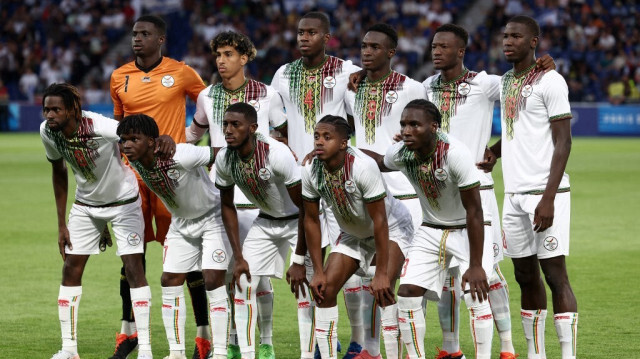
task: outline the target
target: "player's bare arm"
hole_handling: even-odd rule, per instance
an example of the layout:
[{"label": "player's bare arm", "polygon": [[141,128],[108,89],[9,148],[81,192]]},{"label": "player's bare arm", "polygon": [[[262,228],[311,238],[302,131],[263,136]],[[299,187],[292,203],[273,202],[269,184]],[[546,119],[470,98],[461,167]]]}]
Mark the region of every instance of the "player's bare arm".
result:
[{"label": "player's bare arm", "polygon": [[323,268],[323,262],[321,244],[321,230],[319,216],[319,201],[311,201],[303,200],[304,214],[304,231],[308,249],[314,269],[314,275],[309,286],[313,292],[317,302],[320,303],[324,300],[324,291],[327,286],[327,280]]},{"label": "player's bare arm", "polygon": [[550,55],[546,54],[541,57],[536,59],[536,67],[540,68],[540,69],[544,70],[545,73],[551,70],[555,70],[556,69],[556,65],[553,58]]},{"label": "player's bare arm", "polygon": [[471,188],[460,191],[461,200],[467,215],[466,222],[469,241],[470,255],[469,269],[463,274],[461,285],[463,289],[469,283],[469,290],[473,300],[477,299],[481,302],[488,299],[489,286],[487,276],[482,267],[483,245],[484,241],[483,214],[479,190],[479,185]]},{"label": "player's bare arm", "polygon": [[484,153],[483,160],[480,162],[476,163],[477,168],[484,171],[486,173],[490,172],[494,169],[493,168],[497,162],[497,158],[498,158],[489,147],[486,147]]},{"label": "player's bare arm", "polygon": [[569,158],[572,143],[570,122],[569,118],[564,120],[552,121],[551,124],[552,140],[554,145],[554,150],[551,162],[549,178],[543,195],[534,212],[534,230],[537,232],[542,232],[553,225],[554,213],[554,203],[555,197]]},{"label": "player's bare arm", "polygon": [[57,160],[51,161],[52,169],[52,180],[58,220],[58,241],[59,251],[64,262],[66,258],[65,247],[67,244],[71,250],[72,248],[66,223],[66,208],[68,192],[68,171],[63,158]]},{"label": "player's bare arm", "polygon": [[[301,184],[297,185],[286,189],[292,201],[300,210],[298,220],[298,239],[294,255],[300,256],[304,257],[307,251],[307,247],[304,230],[304,209],[302,195]],[[306,277],[306,269],[304,263],[302,264],[293,263],[289,268],[286,274],[286,281],[290,284],[292,293],[298,298],[300,293],[304,296],[306,296],[305,288],[303,284],[309,284]]]},{"label": "player's bare arm", "polygon": [[251,282],[251,277],[248,264],[242,254],[242,249],[240,245],[238,223],[236,208],[234,202],[234,187],[223,189],[220,190],[221,202],[221,215],[223,222],[234,256],[235,263],[234,265],[232,282],[231,283],[233,287],[237,287],[241,293],[243,289],[239,286],[238,282],[242,274],[246,274],[247,281]]},{"label": "player's bare arm", "polygon": [[380,199],[373,202],[367,203],[366,207],[374,225],[374,238],[376,250],[376,270],[370,286],[370,291],[380,305],[384,307],[395,303],[393,291],[390,285],[390,280],[387,271],[388,261],[389,232],[384,199]]},{"label": "player's bare arm", "polygon": [[365,149],[359,148],[359,150],[366,154],[370,157],[375,160],[377,164],[380,171],[383,172],[392,172],[392,170],[388,168],[384,165],[384,157],[386,156],[377,153],[377,152]]}]

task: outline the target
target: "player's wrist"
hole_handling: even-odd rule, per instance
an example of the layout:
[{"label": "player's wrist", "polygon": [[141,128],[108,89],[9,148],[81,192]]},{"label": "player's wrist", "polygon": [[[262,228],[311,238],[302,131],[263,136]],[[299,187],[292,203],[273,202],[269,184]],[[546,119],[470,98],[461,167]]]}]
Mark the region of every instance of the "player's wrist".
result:
[{"label": "player's wrist", "polygon": [[292,263],[299,265],[304,265],[305,260],[305,256],[294,253],[293,253],[291,257]]}]

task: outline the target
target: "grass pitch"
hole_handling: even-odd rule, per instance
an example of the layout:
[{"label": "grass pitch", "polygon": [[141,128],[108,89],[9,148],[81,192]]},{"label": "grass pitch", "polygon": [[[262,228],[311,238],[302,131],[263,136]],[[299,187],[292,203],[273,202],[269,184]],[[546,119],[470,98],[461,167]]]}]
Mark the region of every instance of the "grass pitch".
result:
[{"label": "grass pitch", "polygon": [[[640,316],[636,310],[640,293],[639,285],[640,227],[638,217],[640,213],[640,139],[626,138],[575,138],[567,172],[571,175],[572,198],[571,255],[567,259],[570,278],[578,303],[580,315],[578,341],[579,358],[604,358],[635,357],[640,350]],[[60,348],[60,334],[56,302],[61,275],[62,261],[57,249],[57,229],[50,167],[37,134],[0,134],[0,229],[0,287],[4,299],[0,303],[0,330],[4,338],[0,343],[0,352],[4,358],[48,358]],[[107,358],[113,352],[115,333],[120,328],[119,259],[113,247],[105,253],[90,259],[84,275],[82,300],[79,311],[79,351],[82,359]],[[298,341],[295,302],[284,281],[274,281],[276,296],[274,315],[274,342],[277,357],[286,359],[298,357]],[[152,341],[155,358],[163,358],[168,351],[160,310],[161,247],[152,243],[147,254],[147,276],[153,292],[152,325]],[[526,358],[526,348],[519,317],[519,289],[513,278],[513,267],[508,259],[500,265],[510,284],[514,344],[517,352]],[[430,303],[427,312],[427,330],[426,348],[428,355],[435,354],[435,347],[441,343],[436,305]],[[561,358],[549,304],[546,331],[547,358]],[[469,332],[467,311],[461,308],[461,345],[468,358],[472,358],[473,347]],[[344,348],[348,347],[349,333],[347,317],[341,302],[339,336]],[[498,202],[502,203],[502,182],[498,166],[495,174]],[[187,338],[195,337],[193,315],[187,315]],[[494,357],[498,357],[499,345],[496,333],[493,348]],[[70,178],[70,201],[73,195],[74,181]],[[190,358],[194,345],[187,345],[187,353]]]}]

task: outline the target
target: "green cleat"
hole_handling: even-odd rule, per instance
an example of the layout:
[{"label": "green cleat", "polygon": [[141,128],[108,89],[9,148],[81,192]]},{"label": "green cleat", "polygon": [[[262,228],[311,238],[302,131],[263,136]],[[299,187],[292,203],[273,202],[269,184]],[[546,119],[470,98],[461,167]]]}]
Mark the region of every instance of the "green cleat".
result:
[{"label": "green cleat", "polygon": [[241,359],[241,356],[240,347],[236,345],[230,344],[228,346],[227,359]]},{"label": "green cleat", "polygon": [[275,359],[275,355],[274,350],[272,345],[265,344],[261,344],[259,347],[258,354],[258,359]]}]

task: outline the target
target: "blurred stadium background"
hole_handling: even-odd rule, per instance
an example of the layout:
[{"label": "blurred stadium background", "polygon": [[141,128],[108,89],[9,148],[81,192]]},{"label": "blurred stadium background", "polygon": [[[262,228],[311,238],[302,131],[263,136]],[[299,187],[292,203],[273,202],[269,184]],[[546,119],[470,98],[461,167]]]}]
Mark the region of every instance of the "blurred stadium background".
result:
[{"label": "blurred stadium background", "polygon": [[0,4],[0,131],[35,131],[40,121],[40,94],[49,83],[67,81],[81,88],[85,107],[111,116],[112,110],[109,92],[109,77],[114,69],[133,59],[129,35],[134,20],[143,13],[161,14],[168,23],[167,45],[163,54],[184,61],[195,69],[207,84],[217,82],[215,64],[207,43],[220,31],[233,30],[247,34],[259,49],[257,59],[248,65],[248,76],[269,83],[278,66],[300,57],[296,47],[296,27],[299,16],[310,10],[321,10],[330,14],[333,36],[328,45],[328,53],[360,64],[359,42],[365,30],[377,21],[394,25],[399,34],[398,52],[393,63],[394,69],[419,81],[434,73],[430,60],[430,39],[438,25],[451,22],[463,25],[471,34],[464,62],[468,68],[500,75],[511,67],[504,60],[501,47],[502,28],[511,16],[524,14],[536,17],[542,28],[542,37],[537,54],[548,53],[555,58],[558,70],[566,79],[570,89],[570,99],[574,104],[574,135],[640,135],[640,46],[640,4],[633,1],[595,0],[505,0],[483,1],[453,0],[213,0],[206,1],[188,0],[3,0]]}]

